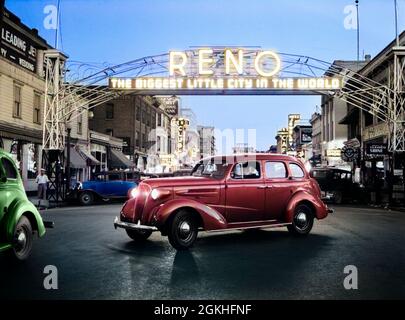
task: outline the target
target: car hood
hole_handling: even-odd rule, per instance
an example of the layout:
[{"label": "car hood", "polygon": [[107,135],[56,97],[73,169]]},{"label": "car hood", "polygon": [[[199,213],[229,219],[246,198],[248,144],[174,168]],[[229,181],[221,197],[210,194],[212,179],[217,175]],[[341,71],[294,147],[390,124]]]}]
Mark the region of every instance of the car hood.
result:
[{"label": "car hood", "polygon": [[190,176],[184,177],[177,177],[157,178],[153,178],[147,179],[142,181],[143,184],[148,184],[151,188],[162,187],[173,187],[187,185],[191,185],[214,184],[219,184],[222,179],[218,179],[209,177],[202,177]]}]

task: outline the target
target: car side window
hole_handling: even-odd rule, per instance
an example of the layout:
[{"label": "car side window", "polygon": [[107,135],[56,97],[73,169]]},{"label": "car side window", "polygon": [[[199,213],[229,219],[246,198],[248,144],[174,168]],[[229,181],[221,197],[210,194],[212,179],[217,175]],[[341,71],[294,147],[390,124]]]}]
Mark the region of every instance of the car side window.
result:
[{"label": "car side window", "polygon": [[300,166],[294,163],[290,163],[289,166],[290,171],[293,178],[303,178],[305,176],[304,172]]},{"label": "car side window", "polygon": [[285,164],[283,162],[269,161],[271,162],[266,162],[265,166],[265,170],[266,178],[273,179],[282,178],[286,178],[287,176],[287,172]]},{"label": "car side window", "polygon": [[17,179],[17,172],[14,167],[14,166],[11,161],[5,158],[1,158],[1,163],[4,169],[7,179]]},{"label": "car side window", "polygon": [[231,177],[234,179],[255,179],[260,178],[261,174],[260,173],[260,163],[255,161],[247,161],[249,162],[237,163],[232,170]]}]

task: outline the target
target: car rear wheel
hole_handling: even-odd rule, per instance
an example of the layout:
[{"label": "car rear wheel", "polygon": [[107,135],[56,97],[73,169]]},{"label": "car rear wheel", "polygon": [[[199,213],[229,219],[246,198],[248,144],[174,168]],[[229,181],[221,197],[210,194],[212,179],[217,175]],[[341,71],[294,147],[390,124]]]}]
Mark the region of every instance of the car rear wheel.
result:
[{"label": "car rear wheel", "polygon": [[297,206],[295,210],[293,219],[292,224],[287,226],[289,232],[295,235],[308,235],[311,230],[313,226],[314,218],[313,212],[311,208],[305,204],[301,204]]},{"label": "car rear wheel", "polygon": [[334,198],[334,203],[338,204],[342,204],[343,200],[343,197],[342,192],[338,191],[336,191],[333,196]]},{"label": "car rear wheel", "polygon": [[126,232],[129,237],[133,240],[138,241],[143,241],[149,238],[152,233],[152,231],[150,230],[132,230],[126,229]]},{"label": "car rear wheel", "polygon": [[197,237],[198,233],[198,225],[197,221],[193,215],[186,211],[179,211],[174,217],[169,226],[168,234],[169,242],[175,249],[180,250],[184,250],[190,248],[194,243]]},{"label": "car rear wheel", "polygon": [[93,204],[94,200],[94,195],[90,192],[81,192],[79,196],[79,202],[84,206]]},{"label": "car rear wheel", "polygon": [[13,244],[12,242],[13,247],[11,251],[12,255],[15,260],[21,260],[19,261],[26,260],[30,255],[32,250],[33,240],[33,233],[31,224],[27,217],[22,216],[19,220],[15,228],[13,238]]}]

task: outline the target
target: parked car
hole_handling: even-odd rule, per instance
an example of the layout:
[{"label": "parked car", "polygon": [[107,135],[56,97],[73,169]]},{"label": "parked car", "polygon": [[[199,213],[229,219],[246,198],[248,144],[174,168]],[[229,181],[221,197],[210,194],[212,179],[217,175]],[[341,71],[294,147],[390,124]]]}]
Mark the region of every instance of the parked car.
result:
[{"label": "parked car", "polygon": [[135,240],[146,240],[153,231],[160,231],[162,235],[167,235],[172,246],[179,250],[189,248],[194,244],[199,230],[212,231],[221,231],[258,228],[287,227],[290,232],[296,235],[306,235],[311,231],[315,217],[323,220],[331,211],[321,200],[319,187],[316,181],[309,176],[301,162],[291,156],[270,154],[258,154],[256,155],[247,155],[243,158],[231,156],[225,157],[213,157],[200,161],[194,168],[191,176],[144,180],[131,192],[132,198],[127,201],[122,208],[119,216],[114,219],[114,227],[125,229],[129,237]]},{"label": "parked car", "polygon": [[20,175],[11,156],[0,149],[0,242],[0,252],[6,251],[14,258],[18,260],[24,260],[28,258],[31,253],[35,234],[41,237],[45,235],[45,227],[52,227],[53,223],[43,221],[40,214],[37,209],[28,199],[26,195]]},{"label": "parked car", "polygon": [[351,171],[341,169],[332,167],[324,167],[322,168],[315,168],[311,170],[311,176],[316,179],[321,189],[321,195],[323,200],[328,200],[332,201],[337,204],[340,204],[347,201],[354,199],[355,196],[360,194],[359,190],[359,186],[353,182],[352,175]]},{"label": "parked car", "polygon": [[138,172],[128,171],[111,171],[99,173],[93,179],[77,184],[76,188],[70,191],[68,198],[72,200],[78,200],[81,205],[90,205],[102,200],[107,201],[113,199],[123,199],[127,198],[129,190],[137,186],[141,178],[140,174]]}]

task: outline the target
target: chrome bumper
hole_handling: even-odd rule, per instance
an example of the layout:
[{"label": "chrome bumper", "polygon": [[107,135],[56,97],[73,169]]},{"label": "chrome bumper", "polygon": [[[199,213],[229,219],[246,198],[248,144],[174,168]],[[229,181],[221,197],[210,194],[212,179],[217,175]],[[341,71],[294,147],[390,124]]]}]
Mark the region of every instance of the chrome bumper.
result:
[{"label": "chrome bumper", "polygon": [[115,217],[114,222],[114,227],[115,229],[119,228],[135,230],[143,230],[158,231],[158,229],[157,228],[153,226],[141,225],[139,219],[137,224],[133,223],[125,222],[121,221],[118,217]]}]

